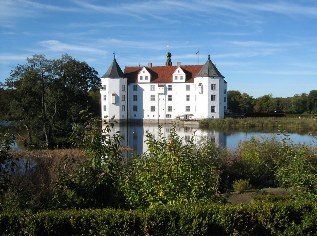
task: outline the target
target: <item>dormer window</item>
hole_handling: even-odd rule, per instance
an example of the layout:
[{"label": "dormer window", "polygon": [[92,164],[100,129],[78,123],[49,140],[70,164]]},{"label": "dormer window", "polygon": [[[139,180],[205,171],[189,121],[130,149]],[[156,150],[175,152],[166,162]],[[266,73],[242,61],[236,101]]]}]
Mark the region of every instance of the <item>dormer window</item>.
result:
[{"label": "dormer window", "polygon": [[186,75],[182,68],[180,67],[178,67],[173,74],[173,82],[185,82]]},{"label": "dormer window", "polygon": [[147,69],[144,66],[140,72],[139,71],[138,77],[138,81],[139,83],[143,82],[143,83],[145,82],[149,82],[151,79],[151,75]]}]

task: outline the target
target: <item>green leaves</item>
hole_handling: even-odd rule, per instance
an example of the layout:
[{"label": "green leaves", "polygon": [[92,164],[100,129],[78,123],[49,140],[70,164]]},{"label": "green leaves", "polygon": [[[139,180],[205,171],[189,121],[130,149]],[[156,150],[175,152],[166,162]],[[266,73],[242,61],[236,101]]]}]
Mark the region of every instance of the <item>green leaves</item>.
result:
[{"label": "green leaves", "polygon": [[18,65],[11,73],[10,77],[6,81],[6,86],[12,96],[8,105],[9,113],[8,119],[16,121],[27,130],[29,145],[35,145],[43,147],[50,148],[57,146],[70,146],[69,136],[71,133],[71,127],[72,123],[81,123],[79,112],[84,109],[88,109],[95,110],[95,101],[90,96],[90,92],[98,89],[100,82],[96,71],[84,62],[80,62],[65,54],[61,59],[51,60],[42,55],[36,55],[27,59],[27,63],[23,65]]},{"label": "green leaves", "polygon": [[197,146],[193,143],[193,139],[187,143],[177,135],[175,126],[170,131],[169,139],[165,138],[160,131],[159,136],[156,140],[152,134],[148,133],[146,142],[148,146],[148,151],[142,155],[135,156],[128,167],[124,178],[122,182],[122,190],[131,206],[136,207],[151,207],[164,204],[173,205],[181,203],[192,202],[203,199],[214,199],[218,189],[219,179],[219,171],[214,160],[220,156],[210,155],[212,151],[218,149],[214,146],[210,145]]}]

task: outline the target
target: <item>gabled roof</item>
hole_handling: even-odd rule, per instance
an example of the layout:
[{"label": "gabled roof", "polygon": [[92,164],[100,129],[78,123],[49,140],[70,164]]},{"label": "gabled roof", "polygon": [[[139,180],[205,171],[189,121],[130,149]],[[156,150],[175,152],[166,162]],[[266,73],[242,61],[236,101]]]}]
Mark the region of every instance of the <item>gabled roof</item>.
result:
[{"label": "gabled roof", "polygon": [[[186,82],[189,83],[193,83],[195,78],[202,67],[202,65],[186,65],[182,66],[158,66],[146,67],[146,68],[149,72],[151,75],[151,83],[172,83],[173,81],[173,74],[178,67],[179,67],[185,72],[186,76]],[[128,79],[128,83],[137,83],[138,79],[137,74],[138,76],[139,71],[141,71],[143,67],[125,67],[124,74],[124,76]]]},{"label": "gabled roof", "polygon": [[216,67],[212,62],[210,59],[210,55],[208,55],[208,59],[206,63],[203,66],[200,71],[197,75],[197,77],[220,77],[224,78],[224,76],[220,73]]},{"label": "gabled roof", "polygon": [[103,78],[122,78],[124,77],[124,73],[122,71],[115,58],[115,56],[112,63],[110,66],[107,71],[102,77]]}]

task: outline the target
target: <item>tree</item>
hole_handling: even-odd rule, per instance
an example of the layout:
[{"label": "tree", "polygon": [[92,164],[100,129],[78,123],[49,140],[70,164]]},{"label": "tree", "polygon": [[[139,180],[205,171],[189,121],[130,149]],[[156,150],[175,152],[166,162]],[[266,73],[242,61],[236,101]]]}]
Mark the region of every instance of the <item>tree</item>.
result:
[{"label": "tree", "polygon": [[6,120],[8,118],[8,114],[10,109],[9,108],[10,100],[11,102],[12,91],[4,89],[0,82],[0,115],[0,121],[2,120]]},{"label": "tree", "polygon": [[46,59],[44,55],[36,55],[27,59],[27,63],[23,65],[19,65],[11,72],[10,76],[6,81],[6,87],[14,92],[10,104],[10,119],[17,121],[26,128],[28,135],[28,143],[40,145],[50,148],[58,144],[63,144],[67,143],[72,129],[72,123],[80,122],[79,111],[90,108],[90,101],[89,92],[98,89],[100,82],[96,71],[84,62],[80,62],[67,55],[63,55],[61,59],[53,60]]},{"label": "tree", "polygon": [[311,90],[309,94],[308,95],[307,101],[308,109],[311,113],[317,113],[317,90]]},{"label": "tree", "polygon": [[254,108],[255,112],[264,112],[262,113],[274,112],[276,109],[276,104],[273,97],[272,98],[272,94],[268,94],[270,95],[265,95],[258,98],[256,100]]},{"label": "tree", "polygon": [[233,113],[243,113],[252,112],[253,110],[253,98],[246,93],[242,93],[238,91],[232,90],[233,91],[228,91],[228,106],[229,110]]}]

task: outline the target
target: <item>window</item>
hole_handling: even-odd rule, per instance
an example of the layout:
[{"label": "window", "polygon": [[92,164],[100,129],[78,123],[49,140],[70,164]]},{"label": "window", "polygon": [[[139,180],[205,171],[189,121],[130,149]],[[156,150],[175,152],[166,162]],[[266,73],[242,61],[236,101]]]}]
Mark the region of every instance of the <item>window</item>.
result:
[{"label": "window", "polygon": [[121,109],[124,113],[125,109],[125,105],[122,105],[122,109]]},{"label": "window", "polygon": [[104,105],[103,110],[106,111],[106,105]]},{"label": "window", "polygon": [[211,90],[216,90],[216,84],[211,84]]},{"label": "window", "polygon": [[104,101],[106,101],[106,97],[108,96],[104,95]]},{"label": "window", "polygon": [[138,106],[133,106],[133,111],[136,112],[138,111]]},{"label": "window", "polygon": [[190,95],[186,95],[186,101],[190,101]]},{"label": "window", "polygon": [[168,91],[172,91],[172,85],[168,85]]},{"label": "window", "polygon": [[112,95],[111,101],[112,99],[111,103],[112,101],[112,104],[116,104],[117,100],[117,96],[114,92]]},{"label": "window", "polygon": [[226,102],[226,97],[224,97],[224,102]]},{"label": "window", "polygon": [[168,106],[168,112],[172,112],[172,106]]},{"label": "window", "polygon": [[125,95],[122,95],[121,97],[121,101],[125,101]]},{"label": "window", "polygon": [[211,95],[211,101],[215,101],[216,99],[216,95]]},{"label": "window", "polygon": [[150,100],[151,101],[155,101],[155,95],[151,95]]},{"label": "window", "polygon": [[140,76],[140,80],[143,80],[143,76]]},{"label": "window", "polygon": [[168,101],[172,101],[172,95],[168,95]]},{"label": "window", "polygon": [[133,101],[137,101],[137,95],[133,95]]},{"label": "window", "polygon": [[215,106],[211,106],[211,112],[214,113],[215,111]]},{"label": "window", "polygon": [[166,118],[171,118],[171,114],[166,114]]},{"label": "window", "polygon": [[137,85],[133,85],[133,91],[137,91]]},{"label": "window", "polygon": [[148,80],[148,76],[145,76],[145,80]]},{"label": "window", "polygon": [[227,90],[225,88],[224,90],[224,94],[226,94]]},{"label": "window", "polygon": [[175,80],[178,80],[178,76],[175,76]]},{"label": "window", "polygon": [[186,112],[190,112],[190,106],[186,106]]},{"label": "window", "polygon": [[190,91],[190,85],[186,85],[186,91]]},{"label": "window", "polygon": [[104,90],[106,90],[106,85],[103,85],[102,88]]},{"label": "window", "polygon": [[199,83],[198,86],[199,94],[203,94],[203,87],[202,83]]},{"label": "window", "polygon": [[125,85],[122,85],[122,91],[125,91]]},{"label": "window", "polygon": [[155,91],[155,85],[151,85],[150,87],[150,91]]},{"label": "window", "polygon": [[155,106],[151,106],[151,112],[155,112]]},{"label": "window", "polygon": [[180,76],[180,80],[183,80],[183,76]]}]

